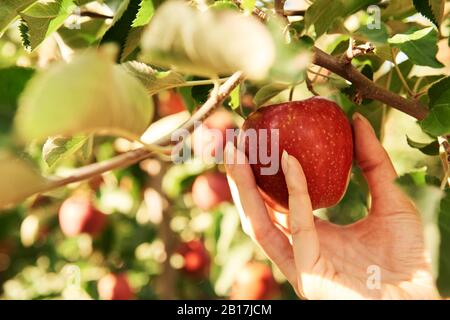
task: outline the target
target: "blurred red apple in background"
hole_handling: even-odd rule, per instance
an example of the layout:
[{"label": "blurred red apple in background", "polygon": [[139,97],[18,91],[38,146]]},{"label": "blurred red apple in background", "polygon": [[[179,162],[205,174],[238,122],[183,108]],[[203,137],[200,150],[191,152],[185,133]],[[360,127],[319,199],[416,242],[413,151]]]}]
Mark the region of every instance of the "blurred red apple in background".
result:
[{"label": "blurred red apple in background", "polygon": [[98,282],[97,287],[98,292],[99,296],[102,300],[129,300],[134,298],[134,294],[132,289],[128,281],[127,275],[123,273],[118,274],[110,273],[101,278]]},{"label": "blurred red apple in background", "polygon": [[202,125],[196,128],[192,135],[192,146],[194,153],[194,155],[206,161],[216,156],[216,150],[224,150],[226,143],[226,130],[235,128],[236,127],[232,116],[230,112],[224,109],[219,109],[206,119],[202,124]]},{"label": "blurred red apple in background", "polygon": [[182,96],[174,90],[167,90],[169,91],[164,91],[158,94],[158,100],[157,109],[159,117],[164,117],[170,115],[187,110],[186,109]]},{"label": "blurred red apple in background", "polygon": [[94,207],[90,196],[78,194],[80,195],[74,195],[66,199],[61,206],[59,210],[59,222],[62,232],[67,236],[75,236],[83,233],[87,233],[94,236],[100,233],[103,229],[106,223],[106,215]]},{"label": "blurred red apple in background", "polygon": [[257,262],[249,262],[243,269],[239,271],[231,290],[230,299],[233,300],[264,300],[276,298],[279,293],[279,284],[275,281],[270,267],[265,264]]},{"label": "blurred red apple in background", "polygon": [[[279,154],[276,160],[279,161],[279,169],[275,175],[262,175],[260,169],[269,166],[258,163],[251,165],[258,185],[263,192],[264,197],[271,207],[278,211],[286,212],[288,208],[288,193],[283,173],[281,169],[281,156],[284,149],[298,160],[301,164],[307,180],[309,193],[313,208],[316,209],[333,206],[338,203],[345,193],[348,184],[353,158],[353,142],[351,126],[344,113],[336,103],[323,98],[315,97],[306,100],[290,102],[264,107],[251,114],[244,123],[243,130],[256,129],[258,137],[261,129],[279,129]],[[267,151],[270,153],[271,140],[269,134]],[[249,151],[249,143],[247,138],[246,145],[247,156]]]},{"label": "blurred red apple in background", "polygon": [[199,208],[206,211],[210,210],[214,208],[218,205],[223,202],[231,201],[231,193],[228,184],[226,176],[224,174],[217,172],[207,172],[197,177],[194,182],[192,188],[192,196],[194,204]]},{"label": "blurred red apple in background", "polygon": [[193,240],[181,244],[178,250],[178,253],[183,256],[184,260],[183,270],[185,273],[197,278],[202,278],[207,276],[209,272],[210,263],[210,259],[209,254],[203,242],[199,240]]}]

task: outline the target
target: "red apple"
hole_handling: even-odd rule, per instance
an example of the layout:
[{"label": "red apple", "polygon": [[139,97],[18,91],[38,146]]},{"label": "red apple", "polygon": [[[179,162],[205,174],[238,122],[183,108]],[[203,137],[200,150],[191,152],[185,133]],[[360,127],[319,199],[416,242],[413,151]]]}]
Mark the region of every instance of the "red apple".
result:
[{"label": "red apple", "polygon": [[216,111],[203,122],[192,134],[192,146],[195,156],[196,156],[206,161],[216,156],[216,150],[224,150],[226,143],[226,130],[235,128],[235,124],[229,111],[222,109]]},{"label": "red apple", "polygon": [[109,273],[101,278],[98,282],[97,287],[98,292],[99,296],[102,300],[130,300],[134,298],[134,294],[132,289],[128,281],[127,275],[122,273],[118,274]]},{"label": "red apple", "polygon": [[231,290],[230,299],[233,300],[266,300],[275,298],[279,293],[279,287],[272,274],[271,268],[265,264],[256,262],[252,262],[247,264],[243,269],[239,271]]},{"label": "red apple", "polygon": [[158,94],[158,103],[157,108],[159,116],[163,117],[187,110],[186,109],[183,99],[180,94],[173,90],[168,90],[170,91],[165,91]]},{"label": "red apple", "polygon": [[[351,125],[340,107],[335,103],[324,98],[314,97],[306,100],[290,102],[264,107],[251,114],[244,123],[243,130],[256,129],[258,137],[261,129],[279,129],[278,159],[280,168],[275,175],[262,175],[260,169],[269,166],[256,163],[251,165],[256,181],[269,205],[276,210],[282,212],[288,212],[288,193],[283,173],[281,169],[281,156],[284,149],[299,161],[305,174],[313,209],[316,209],[333,206],[339,202],[346,190],[350,175],[353,157],[353,142]],[[246,152],[249,156],[249,139],[246,139]],[[269,134],[267,150],[270,154],[270,134]]]},{"label": "red apple", "polygon": [[202,241],[198,240],[193,240],[181,244],[180,248],[178,249],[178,253],[182,255],[184,259],[183,271],[187,274],[197,278],[203,278],[207,276],[209,271],[210,263],[210,259],[209,254]]},{"label": "red apple", "polygon": [[94,236],[100,233],[103,229],[106,223],[106,215],[94,207],[94,206],[90,197],[83,195],[74,195],[65,200],[61,206],[59,212],[59,222],[62,232],[67,236],[75,236],[85,232]]},{"label": "red apple", "polygon": [[217,172],[207,172],[197,177],[194,182],[192,188],[192,195],[194,204],[199,208],[206,211],[210,210],[214,208],[218,205],[223,202],[231,201],[231,193],[228,184],[226,176],[224,174]]}]

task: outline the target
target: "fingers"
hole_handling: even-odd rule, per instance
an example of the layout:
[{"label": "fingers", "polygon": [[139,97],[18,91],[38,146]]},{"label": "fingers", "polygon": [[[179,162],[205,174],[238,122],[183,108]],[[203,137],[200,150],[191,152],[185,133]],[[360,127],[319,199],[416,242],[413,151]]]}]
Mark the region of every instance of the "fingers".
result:
[{"label": "fingers", "polygon": [[[228,178],[233,198],[240,214],[243,225],[244,231],[250,234],[265,252],[270,259],[275,263],[294,287],[294,289],[297,285],[295,265],[293,255],[292,248],[288,240],[278,228],[274,226],[269,216],[264,202],[259,192],[250,166],[242,155],[237,156],[238,150],[229,142],[226,147],[226,156],[227,162],[225,166],[227,171]],[[237,163],[237,159],[243,159],[246,161],[241,164]]]},{"label": "fingers", "polygon": [[378,140],[373,129],[367,119],[357,112],[353,116],[353,124],[355,135],[355,155],[358,166],[360,167],[368,183],[372,198],[373,207],[385,208],[385,210],[371,210],[375,212],[389,212],[388,208],[394,208],[399,205],[404,206],[410,206],[410,202],[400,189],[396,186],[395,181],[397,175],[393,165],[387,153]]},{"label": "fingers", "polygon": [[[289,194],[289,215],[295,263],[301,280],[302,274],[311,272],[314,266],[317,262],[320,256],[320,245],[315,225],[311,202],[308,192],[306,179],[300,164],[297,159],[288,155],[285,150],[282,155],[282,168],[284,173]],[[298,285],[301,289],[301,284]]]}]

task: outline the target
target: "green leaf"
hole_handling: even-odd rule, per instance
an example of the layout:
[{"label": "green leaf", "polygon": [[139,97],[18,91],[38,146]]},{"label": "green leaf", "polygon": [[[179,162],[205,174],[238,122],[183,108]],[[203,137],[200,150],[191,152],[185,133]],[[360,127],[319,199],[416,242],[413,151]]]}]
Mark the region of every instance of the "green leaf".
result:
[{"label": "green leaf", "polygon": [[[138,48],[140,44],[141,38],[144,31],[144,27],[135,27],[137,28],[132,28],[129,32],[124,45],[123,48],[121,56],[120,61],[123,62],[130,59],[129,58],[133,55],[132,54],[136,53]],[[134,55],[133,58],[135,58]]]},{"label": "green leaf", "polygon": [[[140,0],[124,0],[120,5],[114,16],[111,26],[105,33],[101,39],[100,44],[110,43],[114,43],[118,45],[120,51],[118,57],[118,61],[120,61],[125,45],[128,36],[132,28],[132,25],[136,19],[140,8]],[[138,21],[142,22],[142,19]]]},{"label": "green leaf", "polygon": [[193,112],[197,106],[197,104],[195,100],[192,96],[192,87],[181,87],[177,89],[179,90],[178,91],[181,95],[183,99],[183,101],[187,109],[190,113],[194,113]]},{"label": "green leaf", "polygon": [[0,208],[16,203],[23,200],[29,196],[42,190],[44,190],[48,183],[48,181],[37,172],[30,163],[11,154],[6,152],[0,152],[0,175],[3,179],[0,179]]},{"label": "green leaf", "polygon": [[38,2],[33,5],[24,11],[20,13],[22,20],[27,24],[30,44],[32,50],[36,49],[45,39],[62,26],[67,18],[76,7],[73,0],[56,0],[52,2]]},{"label": "green leaf", "polygon": [[23,47],[27,50],[31,50],[31,44],[29,32],[29,29],[25,22],[22,20],[19,25],[19,31]]},{"label": "green leaf", "polygon": [[427,143],[416,142],[412,140],[407,136],[407,142],[410,147],[420,150],[422,153],[433,156],[438,155],[439,155],[439,144],[437,140]]},{"label": "green leaf", "polygon": [[440,68],[444,66],[436,59],[437,49],[437,31],[432,27],[428,27],[408,34],[397,34],[387,40],[393,48],[395,47],[403,51],[414,64],[428,66],[435,68]]},{"label": "green leaf", "polygon": [[87,141],[88,141],[88,137],[84,135],[69,137],[54,137],[48,138],[43,147],[42,155],[44,160],[50,168],[51,167],[60,160],[69,156],[73,154],[84,146]]},{"label": "green leaf", "polygon": [[[213,89],[213,84],[208,84],[210,85],[193,86],[191,90],[191,94],[196,103],[196,105],[201,105],[206,102],[209,96],[210,91]],[[201,80],[199,79],[194,77],[193,80]]]},{"label": "green leaf", "polygon": [[327,31],[334,22],[336,18],[348,16],[372,4],[380,2],[380,0],[336,0],[332,1],[326,0],[317,0],[306,10],[305,17],[305,26],[307,31],[313,24],[317,38],[318,37]]},{"label": "green leaf", "polygon": [[317,37],[318,37],[327,31],[330,26],[331,26],[335,19],[343,15],[344,11],[341,1],[317,0],[306,10],[305,17],[305,27],[307,31],[311,26],[314,26],[315,32]]},{"label": "green leaf", "polygon": [[447,189],[446,193],[440,204],[440,211],[438,220],[438,224],[440,233],[439,262],[439,274],[437,280],[437,284],[440,294],[445,297],[450,297],[450,189]]},{"label": "green leaf", "polygon": [[2,0],[0,14],[0,37],[1,37],[10,24],[16,20],[20,12],[36,1],[37,0]]},{"label": "green leaf", "polygon": [[229,105],[233,111],[240,107],[240,98],[241,86],[239,83],[239,85],[235,87],[232,91],[230,95],[230,100]]},{"label": "green leaf", "polygon": [[220,1],[215,1],[210,7],[211,9],[218,10],[239,10],[239,8],[234,2],[226,0],[218,0]]},{"label": "green leaf", "polygon": [[253,100],[254,104],[259,107],[276,96],[283,91],[289,88],[289,86],[285,84],[276,83],[272,83],[264,86],[256,92],[256,93]]},{"label": "green leaf", "polygon": [[353,223],[361,219],[366,216],[367,212],[367,195],[357,182],[352,179],[349,183],[348,187],[344,196],[340,202],[335,206],[331,208],[327,209],[327,215],[331,222],[342,225],[345,225]]},{"label": "green leaf", "polygon": [[413,4],[417,11],[433,23],[438,27],[439,27],[442,21],[443,16],[444,12],[445,0],[413,0]]},{"label": "green leaf", "polygon": [[430,110],[428,116],[423,120],[419,123],[424,131],[434,136],[450,134],[450,77],[446,77],[432,85],[428,91],[428,95],[430,100],[429,103]]},{"label": "green leaf", "polygon": [[143,63],[135,61],[130,61],[121,65],[128,73],[139,79],[142,84],[147,88],[149,94],[152,95],[160,91],[178,87],[186,83],[184,76],[179,73],[172,71],[158,71]]},{"label": "green leaf", "polygon": [[125,42],[120,45],[123,47],[120,60],[125,61],[139,46],[142,34],[144,30],[144,26],[149,23],[154,13],[154,9],[152,0],[141,0],[138,11],[136,17],[127,33]]},{"label": "green leaf", "polygon": [[369,29],[367,24],[362,25],[355,33],[364,37],[369,41],[376,44],[385,44],[389,38],[389,34],[388,30],[383,22],[380,22],[380,28],[374,29]]},{"label": "green leaf", "polygon": [[8,68],[0,69],[0,134],[6,134],[10,132],[13,120],[18,104],[19,96],[25,87],[26,84],[34,73],[34,70],[29,68],[15,67],[10,67]]},{"label": "green leaf", "polygon": [[271,18],[267,23],[268,28],[272,36],[275,45],[276,55],[275,61],[270,70],[269,78],[275,82],[281,82],[289,84],[297,83],[298,84],[304,80],[305,70],[311,63],[312,55],[312,49],[314,42],[310,37],[304,36],[299,38],[295,37],[286,37],[284,31],[285,25],[279,18]]},{"label": "green leaf", "polygon": [[28,84],[21,97],[19,107],[15,121],[16,129],[19,137],[26,141],[35,139],[40,140],[59,135],[70,136],[82,133],[92,133],[109,134],[130,137],[140,136],[145,130],[149,124],[153,114],[153,105],[144,87],[121,67],[113,64],[113,55],[109,47],[98,51],[88,51],[74,57],[71,63],[67,64],[62,63],[53,65],[50,69],[37,74]]},{"label": "green leaf", "polygon": [[255,7],[256,5],[256,0],[242,0],[242,2],[241,6],[246,12],[251,13]]},{"label": "green leaf", "polygon": [[394,1],[389,1],[387,7],[383,9],[382,10],[381,17],[383,21],[390,20],[388,19],[392,18],[396,20],[401,20],[411,15],[415,12],[412,0],[396,0]]},{"label": "green leaf", "polygon": [[213,77],[224,74],[230,74],[239,70],[243,71],[249,79],[260,79],[265,77],[274,61],[275,55],[275,48],[269,33],[263,24],[254,17],[246,16],[231,10],[212,10],[204,12],[199,11],[179,1],[170,1],[163,4],[156,12],[142,38],[141,46],[142,50],[142,58],[145,62],[181,71],[190,74],[205,77]]},{"label": "green leaf", "polygon": [[79,26],[79,29],[64,26],[59,29],[58,33],[62,38],[64,42],[68,46],[73,49],[84,48],[96,44],[100,36],[107,26],[104,19],[91,19],[86,21],[82,21]]},{"label": "green leaf", "polygon": [[152,0],[141,0],[140,4],[139,5],[139,9],[135,19],[132,24],[132,28],[141,27],[147,25],[150,21],[154,13],[154,8]]},{"label": "green leaf", "polygon": [[426,199],[427,198],[420,194],[420,189],[418,188],[425,187],[440,188],[440,181],[437,177],[431,176],[427,174],[427,168],[423,167],[407,173],[397,178],[396,183],[400,185],[404,190],[407,193],[413,198],[422,198]]}]

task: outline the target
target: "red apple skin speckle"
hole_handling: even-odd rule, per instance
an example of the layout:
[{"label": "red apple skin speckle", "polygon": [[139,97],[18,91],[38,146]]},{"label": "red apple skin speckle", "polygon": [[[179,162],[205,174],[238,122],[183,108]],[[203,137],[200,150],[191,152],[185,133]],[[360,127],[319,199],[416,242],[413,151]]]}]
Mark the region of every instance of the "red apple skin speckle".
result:
[{"label": "red apple skin speckle", "polygon": [[[353,158],[353,141],[351,125],[344,113],[336,103],[323,98],[314,97],[306,100],[283,103],[264,107],[251,114],[244,123],[243,130],[256,129],[258,135],[258,129],[279,129],[279,171],[274,175],[261,175],[260,169],[268,166],[257,163],[251,165],[256,181],[262,192],[263,196],[270,206],[276,210],[282,212],[288,212],[288,192],[281,166],[281,156],[284,149],[299,161],[305,174],[313,209],[331,207],[338,203],[343,196],[348,184]],[[250,142],[246,141],[246,154],[248,155]],[[270,135],[267,143],[270,146]]]}]

